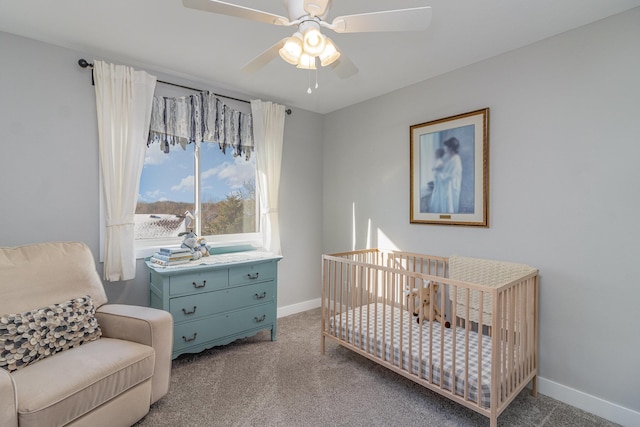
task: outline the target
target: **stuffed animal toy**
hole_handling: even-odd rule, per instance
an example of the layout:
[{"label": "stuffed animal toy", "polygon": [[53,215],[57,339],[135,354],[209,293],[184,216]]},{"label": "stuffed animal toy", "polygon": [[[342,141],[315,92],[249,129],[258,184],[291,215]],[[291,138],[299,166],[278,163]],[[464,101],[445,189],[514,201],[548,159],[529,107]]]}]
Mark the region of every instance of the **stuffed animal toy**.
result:
[{"label": "stuffed animal toy", "polygon": [[192,255],[192,259],[195,260],[202,258],[202,252],[199,250],[198,245],[197,238],[196,234],[192,231],[179,232],[179,236],[184,236],[183,241],[180,247],[187,248],[191,251]]},{"label": "stuffed animal toy", "polygon": [[204,237],[199,237],[196,239],[197,243],[197,247],[198,249],[201,253],[203,257],[206,257],[210,255],[209,251],[210,249]]},{"label": "stuffed animal toy", "polygon": [[426,281],[425,285],[419,288],[415,288],[409,293],[408,297],[417,299],[418,307],[413,309],[413,315],[417,317],[416,320],[418,324],[423,320],[437,321],[442,323],[443,321],[446,328],[450,328],[450,322],[445,320],[440,308],[436,301],[433,301],[433,312],[431,309],[431,304],[432,304],[429,287],[434,286],[434,300],[435,300],[439,288],[439,284],[431,284],[431,281]]}]

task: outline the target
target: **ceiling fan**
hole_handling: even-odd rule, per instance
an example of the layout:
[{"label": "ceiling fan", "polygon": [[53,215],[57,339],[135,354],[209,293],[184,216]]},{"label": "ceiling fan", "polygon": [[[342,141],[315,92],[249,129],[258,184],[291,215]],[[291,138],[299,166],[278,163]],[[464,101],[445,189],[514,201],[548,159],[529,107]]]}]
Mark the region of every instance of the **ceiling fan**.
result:
[{"label": "ceiling fan", "polygon": [[320,28],[326,28],[338,33],[405,31],[417,31],[427,29],[431,19],[431,8],[427,6],[348,15],[335,17],[330,23],[326,20],[332,5],[332,0],[283,0],[289,16],[287,17],[226,2],[213,0],[182,0],[184,7],[276,25],[297,27],[296,32],[291,36],[282,39],[241,68],[246,72],[254,72],[266,65],[279,55],[289,63],[303,69],[316,69],[318,63],[322,66],[330,66],[340,78],[347,78],[357,73],[359,69],[338,48],[331,40],[320,32]]}]

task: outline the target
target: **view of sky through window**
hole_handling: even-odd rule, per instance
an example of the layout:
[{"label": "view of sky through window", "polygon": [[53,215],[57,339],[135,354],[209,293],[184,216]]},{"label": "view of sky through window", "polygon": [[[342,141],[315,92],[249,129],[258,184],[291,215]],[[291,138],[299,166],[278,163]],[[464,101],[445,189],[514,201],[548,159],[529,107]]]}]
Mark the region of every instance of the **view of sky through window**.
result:
[{"label": "view of sky through window", "polygon": [[[189,144],[184,151],[180,145],[170,146],[170,153],[165,153],[160,150],[159,144],[153,144],[147,150],[139,192],[138,201],[149,203],[160,201],[193,202],[194,198],[194,144]],[[247,162],[244,155],[235,157],[229,147],[224,155],[216,143],[201,143],[201,197],[204,202],[214,202],[223,200],[230,194],[237,191],[245,191],[248,183],[255,185],[255,155]]]}]

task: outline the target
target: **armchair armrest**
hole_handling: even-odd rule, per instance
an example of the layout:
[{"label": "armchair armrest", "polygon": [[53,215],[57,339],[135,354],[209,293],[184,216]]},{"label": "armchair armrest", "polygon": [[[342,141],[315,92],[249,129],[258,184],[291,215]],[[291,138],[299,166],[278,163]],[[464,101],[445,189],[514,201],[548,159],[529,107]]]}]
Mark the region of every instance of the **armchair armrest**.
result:
[{"label": "armchair armrest", "polygon": [[96,310],[96,317],[101,328],[103,337],[120,339],[135,342],[153,347],[155,351],[155,366],[152,381],[152,390],[151,403],[155,402],[168,393],[172,360],[173,330],[173,320],[171,314],[165,311],[148,307],[117,304],[104,304]]},{"label": "armchair armrest", "polygon": [[4,369],[0,369],[0,425],[8,427],[18,427],[17,401],[17,393],[13,379],[10,373]]}]

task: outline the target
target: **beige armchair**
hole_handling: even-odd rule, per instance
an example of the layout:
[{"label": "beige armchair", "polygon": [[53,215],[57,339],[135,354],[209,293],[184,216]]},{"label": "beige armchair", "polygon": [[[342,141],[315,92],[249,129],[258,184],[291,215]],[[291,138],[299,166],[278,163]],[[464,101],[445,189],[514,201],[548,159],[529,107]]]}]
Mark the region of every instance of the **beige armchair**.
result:
[{"label": "beige armchair", "polygon": [[13,248],[0,248],[0,427],[47,426],[130,426],[147,414],[150,406],[168,392],[171,365],[172,335],[172,316],[167,312],[146,307],[109,304],[91,252],[85,244],[72,242],[35,244]]}]

